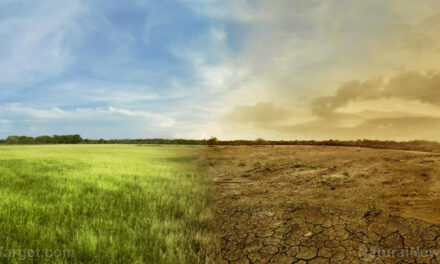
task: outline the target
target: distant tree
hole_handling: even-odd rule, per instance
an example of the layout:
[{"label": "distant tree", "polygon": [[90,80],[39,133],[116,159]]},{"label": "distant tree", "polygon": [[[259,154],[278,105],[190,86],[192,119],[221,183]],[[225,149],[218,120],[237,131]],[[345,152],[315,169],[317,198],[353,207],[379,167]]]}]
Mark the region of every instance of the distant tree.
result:
[{"label": "distant tree", "polygon": [[261,138],[257,138],[255,141],[255,144],[258,145],[266,145],[268,143],[265,139]]},{"label": "distant tree", "polygon": [[18,144],[19,142],[19,140],[17,136],[8,136],[8,138],[6,140],[8,144]]},{"label": "distant tree", "polygon": [[83,140],[80,135],[76,134],[77,135],[73,135],[72,134],[71,139],[72,144],[78,144],[82,142]]},{"label": "distant tree", "polygon": [[6,143],[9,144],[34,144],[35,142],[34,138],[25,136],[10,136],[6,139]]},{"label": "distant tree", "polygon": [[54,143],[59,144],[66,144],[68,143],[66,137],[61,135],[54,135],[53,137]]},{"label": "distant tree", "polygon": [[82,139],[80,135],[54,135],[53,138],[54,143],[59,144],[76,144],[81,143],[83,139]]},{"label": "distant tree", "polygon": [[18,139],[19,140],[19,144],[33,144],[35,143],[35,139],[32,137],[23,136],[19,136]]},{"label": "distant tree", "polygon": [[50,136],[44,135],[46,136],[40,136],[36,138],[35,139],[35,143],[40,144],[52,144],[53,142],[53,138]]},{"label": "distant tree", "polygon": [[218,139],[215,137],[211,137],[207,142],[209,146],[213,146],[218,144]]}]

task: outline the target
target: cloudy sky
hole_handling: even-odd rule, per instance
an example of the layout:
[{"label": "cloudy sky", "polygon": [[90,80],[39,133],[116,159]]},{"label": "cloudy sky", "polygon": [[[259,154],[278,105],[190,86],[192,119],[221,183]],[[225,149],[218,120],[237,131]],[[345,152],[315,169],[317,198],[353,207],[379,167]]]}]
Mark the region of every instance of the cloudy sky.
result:
[{"label": "cloudy sky", "polygon": [[355,139],[359,138],[404,140],[415,139],[440,140],[440,2],[436,0],[359,0],[255,0],[129,0],[125,1],[75,0],[64,1],[44,0],[0,0],[0,137],[16,134],[33,136],[78,133],[87,138],[204,138],[216,136],[222,139],[254,138],[283,139]]}]

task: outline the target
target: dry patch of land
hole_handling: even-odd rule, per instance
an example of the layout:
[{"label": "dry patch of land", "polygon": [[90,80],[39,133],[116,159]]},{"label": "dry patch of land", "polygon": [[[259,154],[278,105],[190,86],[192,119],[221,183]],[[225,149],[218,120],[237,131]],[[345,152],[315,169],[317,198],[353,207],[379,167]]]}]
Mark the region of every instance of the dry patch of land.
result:
[{"label": "dry patch of land", "polygon": [[431,153],[344,147],[308,146],[246,146],[242,147],[211,147],[206,150],[210,170],[215,186],[213,205],[221,251],[220,263],[440,263],[440,182],[439,173],[440,155]]}]

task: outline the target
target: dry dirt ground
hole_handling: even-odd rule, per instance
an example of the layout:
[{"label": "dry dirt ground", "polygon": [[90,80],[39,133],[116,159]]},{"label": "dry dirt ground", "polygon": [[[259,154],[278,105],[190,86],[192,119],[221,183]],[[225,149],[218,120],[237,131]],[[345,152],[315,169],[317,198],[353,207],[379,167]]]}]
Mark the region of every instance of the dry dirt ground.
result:
[{"label": "dry dirt ground", "polygon": [[219,263],[440,263],[440,154],[347,147],[309,146],[269,146],[221,147],[208,147],[205,154],[215,187],[215,193],[212,201],[215,215],[215,224],[219,242],[220,254]]}]

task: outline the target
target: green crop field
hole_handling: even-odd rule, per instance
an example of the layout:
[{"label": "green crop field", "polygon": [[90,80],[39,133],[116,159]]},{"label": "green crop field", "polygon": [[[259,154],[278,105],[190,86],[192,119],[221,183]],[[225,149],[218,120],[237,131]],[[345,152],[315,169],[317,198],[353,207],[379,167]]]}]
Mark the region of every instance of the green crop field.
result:
[{"label": "green crop field", "polygon": [[42,146],[0,146],[0,263],[47,263],[204,263],[209,261],[210,229],[210,213],[208,207],[210,185],[203,173],[196,165],[198,147],[185,146],[88,145],[46,145]]}]

